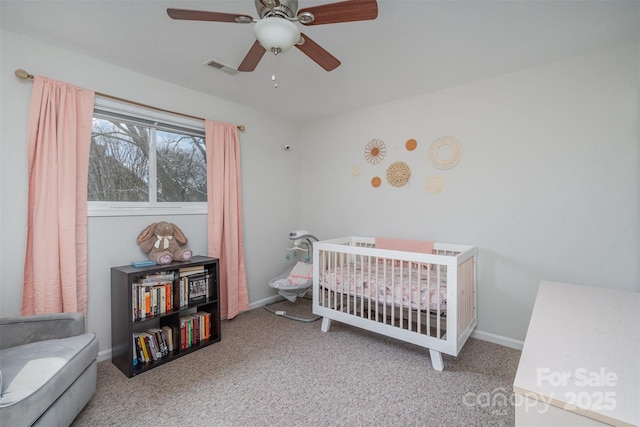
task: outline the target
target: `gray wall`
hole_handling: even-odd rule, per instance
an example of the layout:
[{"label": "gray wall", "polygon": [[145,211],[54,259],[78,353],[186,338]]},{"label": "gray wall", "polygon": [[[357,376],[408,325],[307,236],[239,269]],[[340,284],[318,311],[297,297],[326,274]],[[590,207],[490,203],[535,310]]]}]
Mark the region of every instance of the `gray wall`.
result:
[{"label": "gray wall", "polygon": [[[634,291],[638,291],[638,84],[638,46],[634,46],[556,63],[304,124],[300,133],[305,136],[301,159],[307,177],[304,193],[321,203],[301,204],[301,216],[323,238],[351,235],[402,237],[475,245],[479,248],[479,320],[477,336],[515,344],[524,338],[540,280],[550,280]],[[442,135],[455,135],[464,146],[464,157],[458,167],[443,171],[436,170],[427,159],[429,144]],[[397,160],[405,161],[413,170],[409,184],[400,189],[386,184],[385,167]],[[373,167],[363,157],[364,146],[374,137],[385,141],[388,153],[382,164]],[[430,194],[424,184],[429,175],[443,175],[447,185],[441,194]],[[415,138],[420,145],[411,153],[403,147],[408,138]],[[375,174],[383,178],[383,185],[376,190],[369,183]],[[362,168],[359,177],[351,176],[354,165]]]}]

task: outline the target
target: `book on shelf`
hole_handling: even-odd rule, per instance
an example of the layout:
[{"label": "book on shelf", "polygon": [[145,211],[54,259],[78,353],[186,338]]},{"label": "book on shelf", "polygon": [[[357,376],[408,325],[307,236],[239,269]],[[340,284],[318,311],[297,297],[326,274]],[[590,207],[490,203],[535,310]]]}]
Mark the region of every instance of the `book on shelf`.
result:
[{"label": "book on shelf", "polygon": [[190,276],[191,275],[204,273],[206,271],[204,265],[201,265],[197,266],[183,267],[179,269],[179,273],[180,277]]},{"label": "book on shelf", "polygon": [[138,332],[133,334],[133,357],[140,363],[144,363],[156,361],[168,355],[173,351],[173,345],[175,334],[174,328],[167,326],[160,328],[151,328],[143,332]]},{"label": "book on shelf", "polygon": [[211,336],[211,332],[210,328],[211,322],[211,313],[201,311],[196,313],[199,317],[201,322],[200,337],[201,340],[208,340]]},{"label": "book on shelf", "polygon": [[193,346],[194,342],[193,341],[193,319],[191,315],[185,316],[180,316],[181,334],[181,341],[180,346],[181,350],[187,349]]},{"label": "book on shelf", "polygon": [[184,315],[179,317],[180,327],[173,327],[166,325],[159,328],[150,328],[142,332],[137,332],[133,334],[133,366],[137,369],[141,364],[146,363],[153,362],[166,357],[171,353],[178,350],[185,350],[197,345],[211,338],[211,313],[204,311],[199,311],[188,315]]},{"label": "book on shelf", "polygon": [[137,367],[138,363],[138,350],[136,342],[136,338],[134,334],[132,342],[133,348],[133,350],[132,355],[133,353],[132,360],[134,369]]},{"label": "book on shelf", "polygon": [[152,284],[168,282],[172,282],[175,276],[173,271],[168,271],[164,272],[151,273],[146,275],[142,278],[142,282],[146,284]]},{"label": "book on shelf", "polygon": [[211,338],[211,313],[201,311],[192,314],[180,317],[180,333],[181,331],[180,349],[183,350],[198,344]]},{"label": "book on shelf", "polygon": [[179,306],[184,307],[206,301],[209,297],[210,282],[212,275],[205,269],[200,269],[200,270],[191,274],[182,276],[180,277],[179,286],[179,291],[177,296],[179,300]]},{"label": "book on shelf", "polygon": [[208,298],[209,278],[209,274],[202,274],[200,275],[189,276],[188,282],[187,293],[187,305],[196,304],[204,301]]},{"label": "book on shelf", "polygon": [[150,361],[149,356],[148,349],[142,333],[134,333],[134,340],[135,346],[134,350],[137,354],[137,356],[140,362],[145,363]]},{"label": "book on shelf", "polygon": [[132,317],[133,321],[140,320],[166,313],[172,311],[173,307],[173,274],[163,274],[161,275],[150,275],[140,279],[132,284]]},{"label": "book on shelf", "polygon": [[166,288],[164,285],[160,290],[160,294],[159,309],[160,313],[165,313],[166,311],[166,303],[167,295]]},{"label": "book on shelf", "polygon": [[143,335],[144,339],[147,344],[150,351],[149,354],[152,361],[155,361],[161,358],[161,355],[159,351],[158,346],[156,339],[154,335],[148,332],[144,332]]},{"label": "book on shelf", "polygon": [[166,340],[166,342],[167,348],[169,352],[173,352],[175,350],[174,343],[174,336],[175,332],[174,332],[173,328],[172,328],[168,326],[163,326],[162,329],[165,335],[164,336]]},{"label": "book on shelf", "polygon": [[181,316],[180,319],[180,350],[184,350],[188,348],[188,326],[189,318],[186,316]]},{"label": "book on shelf", "polygon": [[195,344],[199,343],[201,341],[200,334],[201,325],[200,316],[195,313],[191,315],[191,317],[193,322],[192,333],[192,343]]},{"label": "book on shelf", "polygon": [[189,316],[188,324],[187,325],[188,329],[187,340],[187,347],[191,347],[195,344],[194,337],[194,321],[192,316]]},{"label": "book on shelf", "polygon": [[164,356],[168,355],[169,351],[168,349],[167,342],[165,334],[163,330],[159,328],[153,328],[146,331],[153,335],[155,339],[160,357],[164,357]]}]

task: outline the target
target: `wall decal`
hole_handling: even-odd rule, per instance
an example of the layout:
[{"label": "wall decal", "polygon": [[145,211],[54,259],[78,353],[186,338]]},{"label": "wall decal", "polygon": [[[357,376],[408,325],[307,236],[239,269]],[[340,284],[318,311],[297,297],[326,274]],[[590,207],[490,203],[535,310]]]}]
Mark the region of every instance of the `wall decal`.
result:
[{"label": "wall decal", "polygon": [[417,147],[417,142],[414,138],[407,140],[405,144],[405,148],[409,151],[412,151],[416,149]]},{"label": "wall decal", "polygon": [[367,161],[372,164],[378,164],[383,160],[386,155],[386,145],[382,140],[378,139],[372,139],[365,147],[364,156]]},{"label": "wall decal", "polygon": [[409,180],[411,175],[411,171],[408,165],[401,161],[396,161],[389,166],[386,173],[387,180],[389,184],[395,187],[401,187],[407,184]]},{"label": "wall decal", "polygon": [[377,176],[376,176],[371,179],[371,183],[372,187],[376,188],[380,187],[381,183],[381,178]]},{"label": "wall decal", "polygon": [[[463,154],[463,147],[456,137],[447,135],[439,138],[434,141],[429,148],[428,157],[435,168],[441,170],[448,170],[458,165],[462,158]],[[439,150],[444,147],[449,147],[451,150],[451,155],[447,158],[441,158],[439,155]]]},{"label": "wall decal", "polygon": [[445,186],[445,182],[443,177],[438,175],[429,176],[426,181],[425,185],[427,189],[430,193],[435,194],[439,193],[443,190]]},{"label": "wall decal", "polygon": [[352,176],[357,177],[360,175],[361,171],[359,166],[353,166],[352,171]]}]

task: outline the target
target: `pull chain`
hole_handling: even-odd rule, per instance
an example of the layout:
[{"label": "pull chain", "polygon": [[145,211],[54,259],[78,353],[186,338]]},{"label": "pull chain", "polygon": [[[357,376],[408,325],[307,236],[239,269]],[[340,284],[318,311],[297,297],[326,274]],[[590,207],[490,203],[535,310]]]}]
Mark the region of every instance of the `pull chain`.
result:
[{"label": "pull chain", "polygon": [[277,70],[277,65],[279,49],[278,48],[274,48],[273,53],[274,53],[273,58],[273,62],[272,60],[274,72],[272,73],[272,77],[271,79],[274,85],[275,90],[276,89],[278,88],[278,84],[276,76]]}]

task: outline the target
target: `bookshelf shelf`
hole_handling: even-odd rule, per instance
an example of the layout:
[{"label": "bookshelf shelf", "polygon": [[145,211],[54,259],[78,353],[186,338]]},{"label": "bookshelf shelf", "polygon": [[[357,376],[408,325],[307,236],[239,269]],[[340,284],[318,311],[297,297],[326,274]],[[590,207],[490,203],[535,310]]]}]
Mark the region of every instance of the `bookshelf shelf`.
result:
[{"label": "bookshelf shelf", "polygon": [[219,270],[218,259],[195,255],[190,261],[144,267],[123,266],[111,268],[112,363],[129,378],[170,361],[215,343],[221,340],[219,293]]}]

